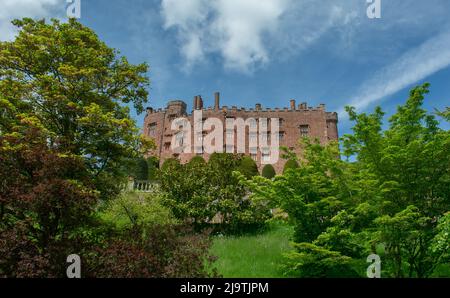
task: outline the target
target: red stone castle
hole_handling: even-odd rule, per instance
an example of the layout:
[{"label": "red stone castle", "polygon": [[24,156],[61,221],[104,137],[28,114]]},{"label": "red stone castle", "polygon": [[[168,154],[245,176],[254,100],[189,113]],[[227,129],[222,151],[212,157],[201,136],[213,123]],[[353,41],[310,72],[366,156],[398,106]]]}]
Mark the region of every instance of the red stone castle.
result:
[{"label": "red stone castle", "polygon": [[[249,118],[259,119],[264,118],[270,119],[276,118],[279,123],[279,133],[278,140],[280,145],[288,148],[299,154],[301,153],[299,141],[302,137],[306,136],[319,139],[322,144],[338,140],[338,132],[337,128],[338,116],[336,112],[327,112],[323,104],[316,108],[308,107],[306,103],[302,103],[297,106],[295,100],[290,100],[290,108],[263,108],[260,103],[249,109],[244,108],[220,106],[220,93],[215,93],[215,106],[205,108],[202,96],[195,96],[193,103],[193,109],[202,111],[203,121],[211,117],[218,118],[224,123],[229,119],[241,118],[245,120]],[[155,140],[157,148],[151,154],[159,158],[161,163],[168,158],[177,158],[183,163],[188,162],[194,155],[201,155],[208,161],[209,154],[194,149],[189,153],[176,153],[172,148],[173,135],[178,132],[171,129],[172,120],[185,116],[193,127],[193,113],[187,113],[187,104],[180,100],[169,101],[165,109],[155,110],[149,107],[144,121],[144,134]],[[264,153],[256,148],[250,148],[249,139],[253,137],[246,128],[245,135],[245,154],[251,156],[256,162],[260,170]],[[281,158],[273,165],[277,173],[281,173],[286,161]],[[232,133],[224,126],[223,130],[224,140],[227,133]],[[191,135],[193,145],[196,135]],[[205,130],[202,135],[209,134]]]}]

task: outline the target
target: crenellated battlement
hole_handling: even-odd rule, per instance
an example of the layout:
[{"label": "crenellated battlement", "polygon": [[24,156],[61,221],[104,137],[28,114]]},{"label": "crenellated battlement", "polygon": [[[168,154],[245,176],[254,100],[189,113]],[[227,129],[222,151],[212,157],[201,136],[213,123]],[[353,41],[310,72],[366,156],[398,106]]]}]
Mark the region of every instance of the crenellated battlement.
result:
[{"label": "crenellated battlement", "polygon": [[[250,113],[265,112],[271,113],[288,112],[322,111],[326,111],[326,104],[321,104],[316,107],[308,106],[307,102],[303,102],[297,106],[295,100],[290,100],[290,107],[264,107],[259,103],[255,104],[254,108],[232,106],[230,109],[228,106],[220,106],[220,94],[215,92],[215,106],[204,107],[204,103],[203,98],[199,95],[194,97],[193,106],[193,110],[199,110],[211,112],[215,111],[230,112],[246,112]],[[179,113],[179,115],[192,115],[192,113],[187,113],[187,104],[182,100],[170,100],[165,108],[160,108],[156,109],[149,107],[146,109],[147,115],[158,113]],[[337,122],[337,113],[334,112],[325,112],[330,115],[330,120],[335,119]]]},{"label": "crenellated battlement", "polygon": [[[273,120],[278,118],[279,130],[279,145],[300,153],[301,149],[298,141],[305,136],[317,139],[323,144],[338,140],[338,133],[337,129],[338,115],[334,112],[327,112],[325,103],[313,108],[304,102],[297,105],[294,99],[289,100],[289,107],[265,107],[257,102],[254,107],[220,106],[220,95],[217,91],[214,95],[214,106],[205,107],[205,102],[201,95],[193,97],[192,110],[188,112],[186,103],[180,99],[170,100],[165,108],[154,109],[148,106],[144,122],[144,135],[154,139],[157,147],[151,154],[159,158],[161,163],[168,158],[177,158],[183,163],[187,162],[197,154],[174,152],[171,148],[171,144],[177,141],[176,137],[178,132],[173,130],[173,121],[178,118],[183,118],[189,121],[193,130],[196,122],[193,111],[202,111],[202,117],[200,123],[204,123],[206,119],[213,118],[217,119],[224,123],[230,118],[239,119],[245,119],[253,118],[258,121],[264,118]],[[246,144],[246,154],[252,157],[260,168],[265,153],[250,151],[250,145]],[[281,158],[274,166],[278,173],[282,171],[285,161]],[[199,136],[197,135],[191,138],[191,147],[198,140]],[[245,137],[248,143],[250,136],[247,130]],[[210,154],[200,153],[207,160]],[[224,135],[230,132],[222,127]],[[210,131],[203,131],[200,136],[207,134]]]}]

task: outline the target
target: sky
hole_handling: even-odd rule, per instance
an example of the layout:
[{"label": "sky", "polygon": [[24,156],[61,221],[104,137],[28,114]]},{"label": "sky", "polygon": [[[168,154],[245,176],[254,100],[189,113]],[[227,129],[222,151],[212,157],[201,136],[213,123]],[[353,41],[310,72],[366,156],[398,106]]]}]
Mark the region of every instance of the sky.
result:
[{"label": "sky", "polygon": [[[206,106],[213,106],[213,92],[221,92],[221,105],[251,108],[258,102],[265,107],[288,107],[290,98],[314,106],[325,103],[328,111],[338,111],[340,135],[351,132],[351,125],[344,111],[346,105],[355,106],[359,112],[370,112],[380,105],[388,116],[394,113],[398,105],[404,103],[412,87],[427,82],[431,82],[431,91],[425,101],[425,107],[431,111],[450,106],[450,0],[381,0],[381,19],[371,19],[367,17],[368,0],[112,0],[79,0],[81,4],[81,22],[94,30],[109,46],[117,49],[133,63],[147,62],[150,66],[148,75],[151,81],[148,106],[156,108],[164,107],[169,99],[183,99],[191,110],[194,95],[202,95]],[[12,40],[16,32],[10,24],[11,19],[26,17],[67,19],[67,0],[0,0],[0,40]],[[144,115],[138,115],[133,111],[133,116],[142,127]]]}]

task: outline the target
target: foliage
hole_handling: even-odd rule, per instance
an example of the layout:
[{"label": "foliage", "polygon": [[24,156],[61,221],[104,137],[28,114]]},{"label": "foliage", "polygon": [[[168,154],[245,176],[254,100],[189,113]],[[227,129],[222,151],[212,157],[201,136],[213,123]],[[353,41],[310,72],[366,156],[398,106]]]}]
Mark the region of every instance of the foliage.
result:
[{"label": "foliage", "polygon": [[158,177],[159,165],[159,159],[153,156],[151,156],[147,158],[148,172],[148,180],[151,181],[157,181]]},{"label": "foliage", "polygon": [[[131,197],[113,200],[122,188],[129,160],[140,156],[153,144],[140,135],[126,105],[131,104],[140,112],[147,95],[146,65],[131,65],[115,51],[109,48],[90,30],[73,19],[64,24],[54,19],[51,24],[25,19],[13,22],[19,29],[19,35],[13,42],[0,42],[0,193],[0,277],[66,277],[67,255],[75,253],[82,257],[84,277],[209,277],[209,263],[212,259],[208,252],[210,243],[207,235],[193,234],[182,227],[169,224],[158,227],[157,221],[171,222],[168,210],[159,205],[157,201],[134,202]],[[114,225],[107,220],[116,214],[124,225]],[[95,212],[106,206],[106,212],[102,218]],[[126,211],[129,222],[125,221],[119,205]]]},{"label": "foliage", "polygon": [[139,158],[135,158],[132,162],[131,176],[135,178],[133,179],[140,180],[148,180],[149,174],[149,166],[146,159],[143,157],[137,157]]},{"label": "foliage", "polygon": [[307,278],[314,277],[340,277],[338,278],[347,277],[357,277],[358,273],[351,268],[351,258],[340,254],[339,252],[327,250],[325,248],[308,243],[301,243],[297,244],[293,244],[296,250],[286,254],[287,261],[285,266],[287,267],[286,274],[295,274],[298,276]]},{"label": "foliage", "polygon": [[189,162],[190,165],[193,166],[195,165],[193,164],[197,164],[202,166],[206,164],[206,163],[205,159],[201,156],[194,156]]},{"label": "foliage", "polygon": [[119,197],[107,202],[99,216],[104,221],[120,230],[131,229],[135,226],[168,225],[172,225],[177,223],[170,211],[170,210],[162,205],[162,194],[158,192],[150,193],[141,193],[129,192],[127,193],[122,193]]},{"label": "foliage", "polygon": [[289,159],[285,164],[283,169],[283,173],[285,173],[290,169],[295,169],[299,167],[299,166],[298,162],[294,159]]},{"label": "foliage", "polygon": [[255,229],[261,227],[270,216],[269,210],[265,204],[254,203],[246,198],[247,192],[246,188],[238,183],[237,177],[232,172],[237,170],[241,164],[241,156],[237,155],[221,153],[214,153],[207,164],[200,162],[191,162],[185,165],[174,162],[165,162],[161,171],[161,188],[165,194],[164,202],[170,208],[177,219],[190,221],[197,227],[209,226],[213,221],[219,219],[220,225],[215,225],[216,229],[220,227],[228,231],[242,231],[248,229]]},{"label": "foliage", "polygon": [[307,140],[303,141],[303,155],[297,159],[301,161],[300,167],[289,170],[271,180],[259,176],[249,180],[241,179],[241,183],[252,189],[254,201],[268,201],[271,207],[280,207],[289,214],[289,218],[295,225],[296,250],[288,256],[287,271],[294,270],[301,276],[352,276],[364,273],[365,259],[369,254],[378,253],[382,259],[384,277],[429,277],[440,266],[448,262],[446,230],[448,226],[447,220],[450,202],[450,132],[439,128],[439,123],[433,115],[426,112],[422,107],[424,96],[428,91],[428,83],[413,89],[408,100],[389,120],[388,130],[382,131],[384,113],[378,107],[373,114],[357,114],[353,108],[347,108],[351,120],[355,122],[352,134],[343,136],[343,156],[356,156],[356,163],[338,159],[339,153],[336,144],[325,146]]},{"label": "foliage", "polygon": [[99,195],[92,187],[89,180],[84,177],[84,165],[80,157],[64,155],[48,149],[44,138],[37,129],[28,129],[23,135],[11,136],[0,136],[0,178],[2,182],[0,190],[0,276],[9,277],[40,277],[61,276],[69,248],[77,247],[74,239],[76,230],[86,224],[93,210]]},{"label": "foliage", "polygon": [[109,238],[102,246],[93,247],[85,259],[86,268],[83,273],[85,277],[108,278],[194,278],[217,276],[214,270],[210,270],[211,264],[216,258],[208,254],[211,241],[206,232],[202,234],[194,234],[183,226],[163,225],[153,225],[145,227],[137,225],[130,229],[126,229],[119,236]]},{"label": "foliage", "polygon": [[118,193],[125,176],[122,165],[123,159],[135,157],[141,148],[144,152],[152,145],[151,141],[140,136],[134,121],[130,118],[128,104],[133,104],[137,111],[141,112],[146,101],[148,80],[145,76],[148,67],[144,64],[132,65],[123,57],[119,57],[117,52],[102,42],[94,32],[72,18],[67,24],[54,20],[48,24],[44,20],[38,21],[27,19],[12,21],[19,31],[15,41],[0,43],[0,105],[7,108],[6,115],[0,122],[0,132],[9,133],[14,131],[15,124],[25,118],[32,120],[35,125],[45,129],[49,144],[61,153],[81,157],[86,167],[84,174],[92,180],[102,199],[108,198]]},{"label": "foliage", "polygon": [[163,163],[161,167],[161,171],[163,172],[171,170],[175,170],[179,168],[180,167],[180,163],[178,159],[174,158],[167,158]]},{"label": "foliage", "polygon": [[242,156],[241,162],[238,168],[238,171],[244,175],[245,177],[249,179],[255,176],[259,175],[258,167],[257,166],[255,162],[252,158],[248,156],[244,156],[243,158]]},{"label": "foliage", "polygon": [[262,176],[268,179],[271,179],[276,176],[276,173],[274,167],[270,164],[268,164],[264,166],[262,170]]}]

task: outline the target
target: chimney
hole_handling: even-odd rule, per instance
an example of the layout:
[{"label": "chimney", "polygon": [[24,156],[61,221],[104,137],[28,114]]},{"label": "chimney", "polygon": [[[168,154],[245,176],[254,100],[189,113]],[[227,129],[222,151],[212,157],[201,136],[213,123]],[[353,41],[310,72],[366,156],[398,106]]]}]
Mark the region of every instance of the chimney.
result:
[{"label": "chimney", "polygon": [[198,108],[198,97],[196,96],[194,97],[193,106],[193,110],[197,110]]},{"label": "chimney", "polygon": [[215,111],[219,111],[220,107],[220,94],[221,93],[217,92],[215,94],[215,108],[214,106]]},{"label": "chimney", "polygon": [[307,104],[308,103],[305,102],[301,103],[300,107],[301,105],[301,109],[302,109],[306,110],[307,108]]},{"label": "chimney", "polygon": [[255,110],[258,111],[260,111],[262,109],[262,105],[259,103],[258,102],[255,106]]},{"label": "chimney", "polygon": [[292,110],[296,110],[296,101],[294,100],[290,100],[290,109]]},{"label": "chimney", "polygon": [[198,109],[202,110],[203,108],[203,100],[201,96],[199,94],[198,99]]}]

